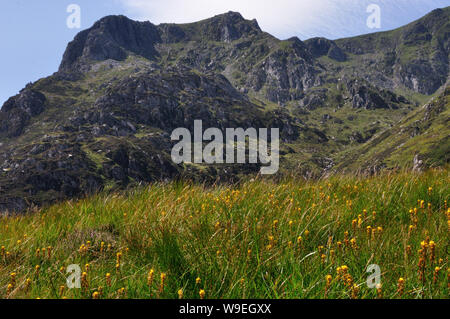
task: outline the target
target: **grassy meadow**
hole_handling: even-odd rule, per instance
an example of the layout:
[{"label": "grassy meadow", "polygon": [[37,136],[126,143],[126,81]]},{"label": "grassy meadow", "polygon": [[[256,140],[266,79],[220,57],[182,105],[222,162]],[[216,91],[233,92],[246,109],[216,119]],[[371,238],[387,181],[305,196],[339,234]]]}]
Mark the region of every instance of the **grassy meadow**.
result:
[{"label": "grassy meadow", "polygon": [[[82,299],[149,298],[179,299],[304,298],[356,299],[395,298],[448,298],[450,285],[449,244],[450,211],[448,207],[450,171],[446,168],[419,173],[404,172],[386,173],[372,177],[338,176],[318,181],[288,180],[277,182],[262,180],[250,181],[237,185],[206,186],[179,182],[155,184],[119,194],[101,194],[85,199],[58,204],[25,216],[0,217],[0,298]],[[68,265],[78,264],[81,269],[81,289],[68,289],[66,283]],[[370,264],[380,265],[382,283],[375,288],[368,288],[366,282],[369,275],[366,271]]]}]

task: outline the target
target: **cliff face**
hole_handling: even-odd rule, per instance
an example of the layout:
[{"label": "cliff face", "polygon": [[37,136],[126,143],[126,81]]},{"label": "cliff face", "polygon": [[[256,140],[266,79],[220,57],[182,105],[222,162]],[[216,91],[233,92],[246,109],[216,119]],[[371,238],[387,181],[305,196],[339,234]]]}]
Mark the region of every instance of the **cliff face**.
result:
[{"label": "cliff face", "polygon": [[90,61],[102,61],[110,59],[120,61],[125,60],[129,54],[135,54],[146,58],[151,59],[158,55],[154,45],[161,41],[159,31],[154,25],[149,22],[139,22],[133,21],[124,16],[110,16],[104,18],[97,22],[90,29],[80,32],[68,46],[60,66],[60,71],[68,71],[83,70],[83,66]]},{"label": "cliff face", "polygon": [[45,108],[46,97],[42,93],[26,88],[20,92],[17,96],[12,97],[5,102],[0,113],[0,133],[4,134],[8,137],[16,137],[22,134],[24,127],[28,125],[31,118],[36,116],[43,112]]},{"label": "cliff face", "polygon": [[169,24],[162,24],[158,26],[162,38],[165,43],[172,43],[192,41],[209,41],[230,43],[239,39],[257,36],[262,33],[262,32],[256,20],[250,21],[244,19],[241,14],[234,12],[228,12],[228,13],[216,16],[212,18],[197,22],[183,25]]},{"label": "cliff face", "polygon": [[[358,169],[371,166],[371,157],[364,163],[349,159],[381,134],[389,134],[397,122],[412,114],[436,91],[446,87],[449,53],[450,9],[435,11],[418,21],[394,31],[334,41],[318,38],[302,41],[296,37],[282,41],[262,31],[256,21],[245,20],[239,13],[231,12],[195,23],[179,25],[169,24],[154,25],[149,22],[135,22],[123,16],[105,17],[86,30],[79,33],[66,49],[58,73],[29,85],[16,96],[9,99],[0,111],[0,211],[22,211],[28,207],[98,191],[125,187],[142,182],[181,178],[203,181],[234,181],[245,175],[258,173],[260,165],[175,165],[170,158],[172,130],[178,127],[192,128],[194,120],[202,119],[205,127],[281,128],[281,174],[294,174],[305,177],[320,176],[332,171],[334,167]],[[404,161],[381,163],[379,167],[414,161],[412,153],[404,152]],[[442,164],[447,160],[430,151],[423,156]],[[445,134],[448,125],[441,128]]]},{"label": "cliff face", "polygon": [[423,18],[404,27],[392,31],[367,35],[354,38],[344,39],[336,41],[337,45],[346,52],[355,55],[355,61],[361,62],[359,70],[354,70],[362,77],[368,80],[374,80],[381,86],[393,89],[406,88],[415,92],[427,95],[433,94],[446,83],[448,77],[449,63],[450,29],[449,8],[435,10]]}]

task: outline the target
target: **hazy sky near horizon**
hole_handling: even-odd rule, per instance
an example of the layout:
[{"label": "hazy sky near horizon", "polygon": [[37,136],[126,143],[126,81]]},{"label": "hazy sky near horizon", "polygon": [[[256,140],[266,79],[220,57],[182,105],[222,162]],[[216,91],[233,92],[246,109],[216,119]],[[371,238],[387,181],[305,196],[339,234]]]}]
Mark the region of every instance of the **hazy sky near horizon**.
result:
[{"label": "hazy sky near horizon", "polygon": [[[183,23],[196,21],[229,11],[239,11],[246,19],[257,19],[262,29],[282,39],[297,36],[303,40],[313,37],[320,36],[333,39],[392,29],[406,24],[421,17],[436,8],[450,6],[450,0],[231,0],[63,0],[2,0],[0,7],[0,39],[2,46],[0,53],[0,106],[10,97],[18,93],[27,83],[52,74],[57,70],[67,44],[80,31],[89,27],[97,20],[104,16],[112,14],[123,14],[135,20],[149,20],[156,24],[166,22]],[[81,29],[71,29],[67,27],[66,22],[68,16],[67,7],[71,4],[78,4],[81,9]],[[370,14],[366,10],[371,3],[380,6],[381,29],[369,29],[366,21]]]}]

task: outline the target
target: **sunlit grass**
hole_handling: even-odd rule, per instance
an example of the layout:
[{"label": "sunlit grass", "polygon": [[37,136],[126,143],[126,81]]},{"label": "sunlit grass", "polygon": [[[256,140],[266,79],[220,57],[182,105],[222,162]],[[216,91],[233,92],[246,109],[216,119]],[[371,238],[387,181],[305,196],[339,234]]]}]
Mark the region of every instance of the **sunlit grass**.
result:
[{"label": "sunlit grass", "polygon": [[[420,174],[405,172],[366,178],[341,176],[314,182],[291,180],[278,183],[258,180],[237,186],[222,186],[210,187],[180,183],[158,184],[133,190],[126,194],[100,195],[75,202],[62,203],[28,216],[0,218],[0,297],[5,298],[276,298],[448,298],[449,272],[448,256],[449,232],[449,169],[436,169]],[[82,269],[82,289],[66,288],[66,268],[77,263]],[[367,277],[366,268],[373,263],[379,265],[382,271],[381,284],[377,289],[369,289],[366,284]]]}]

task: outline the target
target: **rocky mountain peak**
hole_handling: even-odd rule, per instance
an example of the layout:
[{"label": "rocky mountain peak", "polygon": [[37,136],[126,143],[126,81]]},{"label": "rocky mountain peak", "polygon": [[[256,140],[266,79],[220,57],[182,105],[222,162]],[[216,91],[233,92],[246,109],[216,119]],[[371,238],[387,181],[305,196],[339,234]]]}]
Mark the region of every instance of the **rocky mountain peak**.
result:
[{"label": "rocky mountain peak", "polygon": [[64,72],[89,70],[89,63],[93,61],[103,61],[109,59],[124,61],[132,53],[152,60],[159,54],[155,48],[155,43],[172,43],[186,41],[203,41],[230,42],[240,39],[254,36],[262,32],[256,20],[245,20],[239,12],[230,12],[205,20],[188,24],[163,24],[156,26],[149,22],[141,22],[132,20],[122,15],[105,17],[98,21],[90,28],[79,33],[66,49],[59,71]]},{"label": "rocky mountain peak", "polygon": [[130,52],[144,57],[150,59],[157,55],[154,45],[161,40],[158,30],[152,23],[134,21],[124,16],[107,16],[94,24],[91,28],[79,33],[72,42],[70,42],[64,54],[62,62],[59,70],[63,71],[82,70],[89,61],[100,61],[110,59],[121,61],[125,60]]},{"label": "rocky mountain peak", "polygon": [[[256,20],[245,20],[240,13],[230,11],[230,12],[211,18],[212,25],[216,24],[220,31],[220,41],[229,42],[240,39],[241,37],[254,35],[258,33],[262,32]],[[219,34],[215,34],[217,37]]]},{"label": "rocky mountain peak", "polygon": [[236,23],[239,22],[245,22],[246,20],[239,12],[229,11],[228,12],[221,14],[215,16],[209,19],[215,20],[226,19],[227,19]]},{"label": "rocky mountain peak", "polygon": [[261,30],[256,19],[251,20],[247,20],[238,12],[229,11],[229,12],[223,14],[217,15],[209,19],[207,20],[209,20],[216,23],[220,25],[229,25],[229,26],[233,25],[237,27],[247,26],[247,31],[254,31],[261,32]]},{"label": "rocky mountain peak", "polygon": [[193,23],[177,25],[173,24],[161,24],[159,27],[163,34],[162,36],[167,42],[186,41],[206,41],[227,42],[227,43],[244,38],[254,36],[259,34],[262,32],[256,20],[246,20],[240,13],[231,11],[226,13],[218,15],[208,19]]}]

